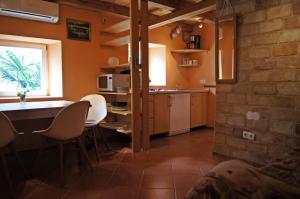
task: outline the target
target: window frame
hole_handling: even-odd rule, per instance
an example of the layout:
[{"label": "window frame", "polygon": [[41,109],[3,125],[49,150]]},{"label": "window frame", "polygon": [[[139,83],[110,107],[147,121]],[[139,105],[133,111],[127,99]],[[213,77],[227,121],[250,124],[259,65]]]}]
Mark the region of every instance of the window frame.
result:
[{"label": "window frame", "polygon": [[[9,47],[16,47],[25,48],[38,49],[42,50],[42,58],[41,77],[41,90],[37,91],[31,91],[27,93],[27,96],[39,96],[43,97],[49,95],[49,80],[48,76],[49,72],[48,61],[48,57],[47,44],[37,43],[25,42],[9,40],[1,40],[0,38],[0,46]],[[0,98],[3,97],[15,97],[18,91],[16,91],[4,92],[0,90]]]}]

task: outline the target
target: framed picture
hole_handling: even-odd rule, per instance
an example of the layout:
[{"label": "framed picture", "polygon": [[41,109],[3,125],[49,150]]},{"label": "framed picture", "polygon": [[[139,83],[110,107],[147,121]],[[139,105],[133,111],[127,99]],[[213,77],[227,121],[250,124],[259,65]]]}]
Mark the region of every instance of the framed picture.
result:
[{"label": "framed picture", "polygon": [[85,41],[90,41],[90,24],[91,23],[82,21],[71,19],[67,19],[67,35],[68,39],[71,39]]}]

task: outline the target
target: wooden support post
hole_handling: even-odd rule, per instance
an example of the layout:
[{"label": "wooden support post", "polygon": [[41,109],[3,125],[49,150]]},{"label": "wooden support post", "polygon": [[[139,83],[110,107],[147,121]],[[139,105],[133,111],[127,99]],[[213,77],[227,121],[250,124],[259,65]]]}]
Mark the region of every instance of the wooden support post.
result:
[{"label": "wooden support post", "polygon": [[141,0],[141,33],[140,31],[141,37],[141,53],[142,75],[142,139],[143,149],[148,149],[150,146],[149,124],[149,70],[148,51],[149,47],[148,34],[148,0]]},{"label": "wooden support post", "polygon": [[131,118],[132,126],[132,146],[133,152],[137,152],[141,150],[141,120],[140,113],[141,115],[140,102],[140,86],[139,63],[139,15],[138,0],[131,0],[130,7],[130,30],[131,36],[130,34],[131,46],[131,86],[132,90],[131,101],[131,108],[132,114]]}]

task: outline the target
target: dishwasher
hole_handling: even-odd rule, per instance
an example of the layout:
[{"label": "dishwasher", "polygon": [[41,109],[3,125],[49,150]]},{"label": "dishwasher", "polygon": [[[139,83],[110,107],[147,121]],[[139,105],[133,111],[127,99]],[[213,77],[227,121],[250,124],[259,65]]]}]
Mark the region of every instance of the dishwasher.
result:
[{"label": "dishwasher", "polygon": [[170,99],[170,129],[169,136],[175,135],[183,133],[190,132],[190,94],[188,93],[181,93],[179,94],[171,94],[169,95]]}]

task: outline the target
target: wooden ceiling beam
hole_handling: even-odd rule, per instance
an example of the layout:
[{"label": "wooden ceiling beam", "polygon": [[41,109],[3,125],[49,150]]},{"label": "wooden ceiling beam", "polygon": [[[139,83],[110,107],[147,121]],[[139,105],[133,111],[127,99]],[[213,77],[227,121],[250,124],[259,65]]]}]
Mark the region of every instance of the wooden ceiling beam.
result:
[{"label": "wooden ceiling beam", "polygon": [[122,16],[129,17],[129,9],[128,7],[115,4],[107,2],[100,1],[96,0],[60,0],[59,2],[62,4],[77,6],[80,6],[89,7],[103,11],[108,12]]},{"label": "wooden ceiling beam", "polygon": [[215,10],[216,10],[216,0],[206,0],[204,1],[203,1],[187,8],[181,10],[175,11],[169,14],[161,16],[161,17],[155,19],[151,19],[149,22],[149,29],[153,29],[159,27],[172,23],[179,21],[195,16],[208,12]]},{"label": "wooden ceiling beam", "polygon": [[180,9],[191,6],[192,5],[194,4],[187,2],[183,0],[149,0],[148,4],[152,4],[151,3],[163,5],[163,6],[175,9]]}]

